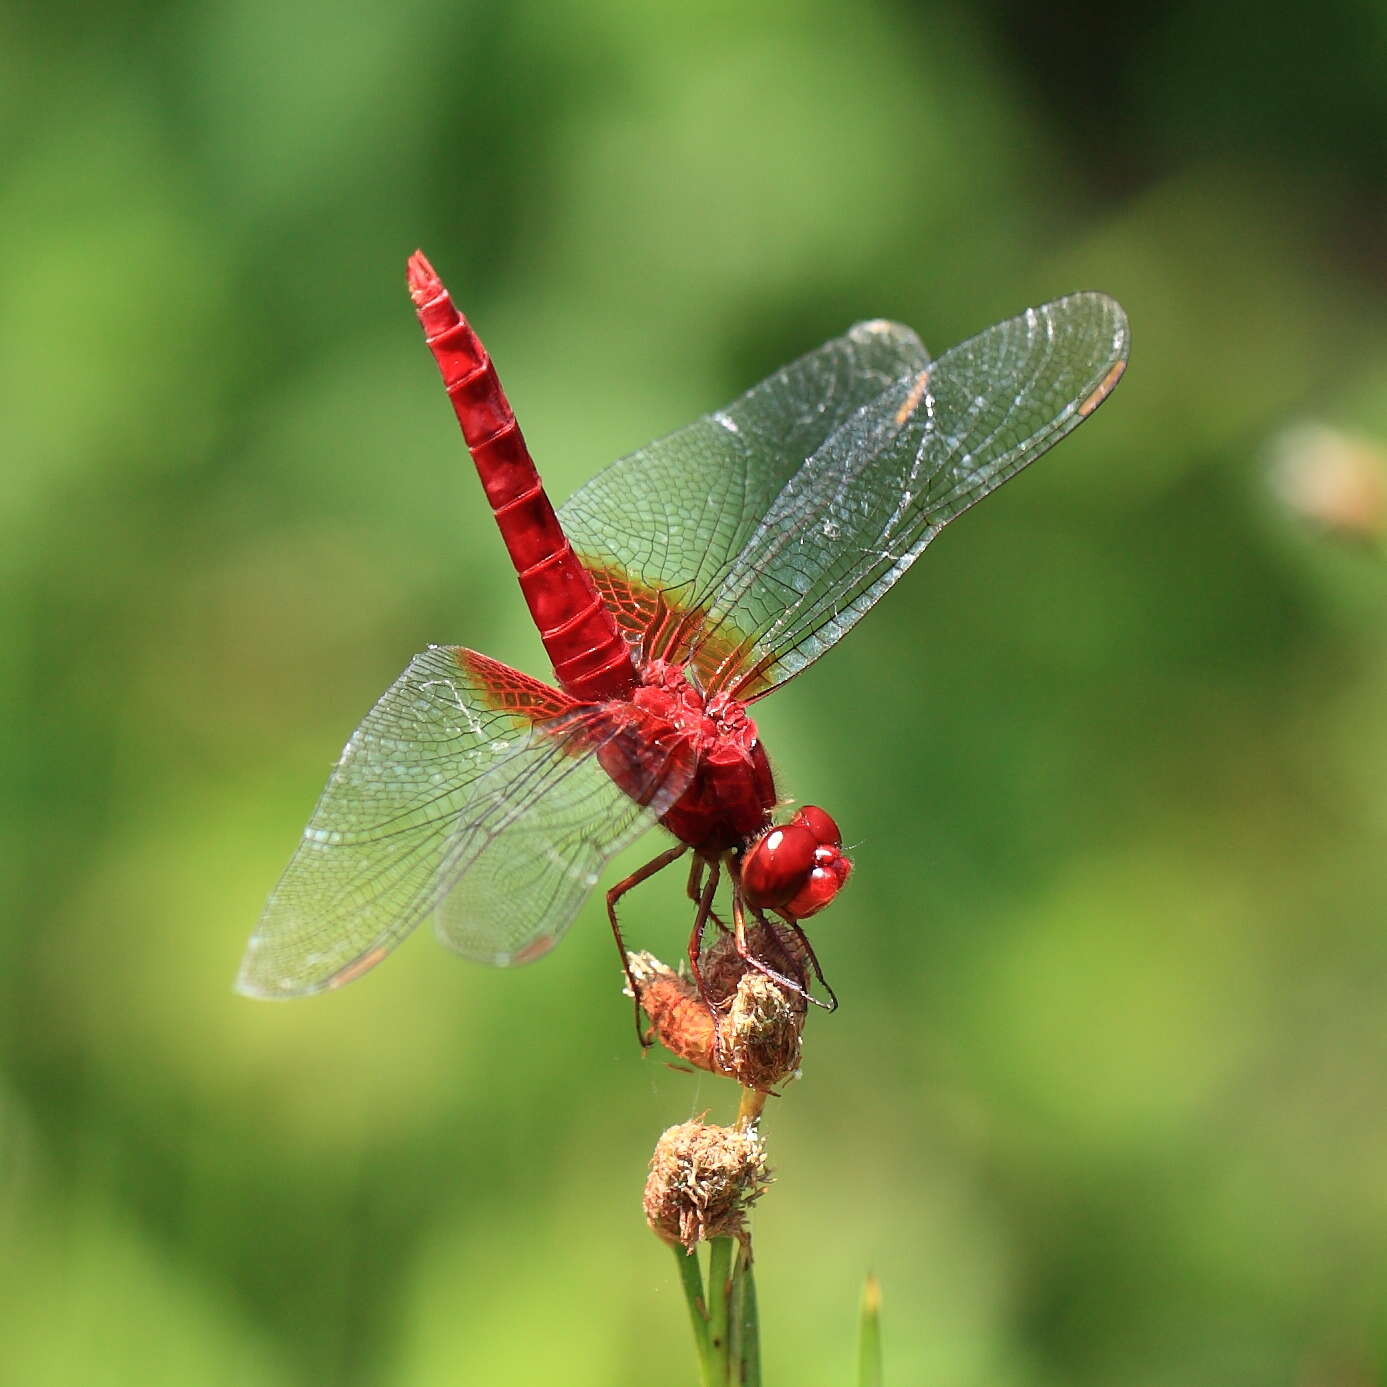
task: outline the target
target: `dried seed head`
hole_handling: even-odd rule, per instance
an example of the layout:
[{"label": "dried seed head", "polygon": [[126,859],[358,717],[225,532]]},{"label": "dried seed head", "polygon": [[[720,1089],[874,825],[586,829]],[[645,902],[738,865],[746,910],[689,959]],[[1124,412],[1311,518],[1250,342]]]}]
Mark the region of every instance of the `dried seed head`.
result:
[{"label": "dried seed head", "polygon": [[[748,953],[804,988],[808,985],[806,961],[799,939],[793,930],[777,922],[773,932],[765,925],[756,922],[747,932]],[[726,1001],[735,993],[742,978],[749,973],[765,977],[738,954],[732,934],[720,934],[704,948],[700,958],[700,967],[711,998],[716,1002]],[[801,993],[789,992],[803,1010],[807,1006]]]},{"label": "dried seed head", "polygon": [[657,1143],[644,1193],[644,1211],[650,1228],[668,1244],[681,1244],[690,1251],[703,1239],[744,1235],[746,1210],[761,1196],[771,1179],[762,1140],[754,1128],[720,1127],[697,1119],[668,1129]]},{"label": "dried seed head", "polygon": [[635,981],[641,1006],[650,1020],[655,1038],[675,1055],[700,1068],[713,1072],[719,1070],[714,1060],[716,1025],[713,1016],[699,997],[693,981],[674,972],[652,955],[644,951],[628,953],[628,965]]},{"label": "dried seed head", "polygon": [[[671,1052],[699,1068],[728,1075],[745,1087],[767,1093],[795,1075],[800,1063],[803,1028],[807,1006],[803,996],[776,983],[741,959],[729,939],[723,938],[705,952],[701,967],[715,1009],[710,1013],[692,979],[673,972],[648,953],[631,953],[629,961],[644,1011],[651,1020],[654,1036]],[[786,970],[800,971],[796,957],[788,953],[774,961]]]},{"label": "dried seed head", "polygon": [[745,1087],[765,1092],[793,1077],[799,1069],[806,1007],[802,997],[792,994],[758,972],[749,970],[740,980],[727,1015],[719,1019],[721,1067]]}]

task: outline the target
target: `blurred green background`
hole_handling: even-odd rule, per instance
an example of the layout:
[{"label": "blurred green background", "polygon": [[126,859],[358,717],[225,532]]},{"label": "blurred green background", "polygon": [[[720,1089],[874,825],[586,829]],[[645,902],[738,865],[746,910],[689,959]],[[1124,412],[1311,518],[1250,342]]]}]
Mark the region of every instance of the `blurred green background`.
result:
[{"label": "blurred green background", "polygon": [[[1360,1387],[1387,1372],[1387,774],[1387,563],[1369,548],[1337,545],[1277,512],[1264,463],[1280,431],[1303,420],[1387,438],[1383,169],[1387,9],[1326,0],[1301,24],[1189,2],[1151,9],[885,4],[503,5],[125,1],[3,16],[0,312],[6,455],[0,479],[6,714],[4,967],[0,969],[0,1382],[6,1384],[635,1384],[694,1380],[675,1268],[639,1218],[644,1166],[660,1128],[706,1109],[726,1121],[733,1089],[640,1056],[597,905],[542,967],[494,974],[447,956],[422,932],[365,981],[311,1003],[254,1005],[229,989],[244,942],[347,733],[416,649],[452,640],[546,673],[404,294],[404,256],[424,245],[489,343],[555,496],[865,316],[909,321],[935,351],[1027,305],[1079,287],[1119,296],[1133,321],[1134,361],[1113,401],[1075,439],[955,526],[842,648],[759,710],[784,788],[832,808],[855,848],[857,877],[814,934],[843,1009],[811,1019],[804,1080],[772,1107],[766,1129],[779,1179],[756,1218],[768,1382],[848,1383],[862,1274],[883,1278],[888,1369],[895,1384],[1273,1384]],[[672,878],[630,903],[634,940],[674,957],[689,917]]]}]

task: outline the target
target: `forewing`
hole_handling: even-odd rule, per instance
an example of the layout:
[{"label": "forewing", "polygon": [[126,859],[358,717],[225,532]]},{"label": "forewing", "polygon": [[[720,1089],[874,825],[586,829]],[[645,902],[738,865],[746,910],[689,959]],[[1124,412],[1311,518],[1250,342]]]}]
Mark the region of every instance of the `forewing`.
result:
[{"label": "forewing", "polygon": [[[715,669],[705,669],[706,684],[754,699],[801,671],[851,628],[907,569],[947,523],[1028,465],[1086,419],[1118,381],[1128,356],[1127,319],[1116,301],[1097,293],[1079,293],[1027,311],[953,348],[924,370],[905,375],[843,422],[781,488],[755,532],[747,539],[708,609],[702,625],[719,651]],[[723,628],[738,633],[735,645],[718,639]]]},{"label": "forewing", "polygon": [[565,530],[627,634],[642,643],[644,655],[681,660],[693,645],[700,647],[696,664],[710,667],[741,639],[724,617],[717,638],[703,627],[707,606],[739,562],[785,484],[837,429],[899,380],[919,374],[929,357],[912,330],[886,321],[862,323],[779,371],[727,406],[611,465],[571,497],[558,512]]},{"label": "forewing", "polygon": [[[543,684],[471,651],[436,646],[417,656],[370,712],[342,752],[299,846],[266,906],[243,962],[237,987],[252,996],[284,998],[310,994],[349,982],[379,961],[426,916],[437,912],[446,938],[472,956],[494,963],[521,962],[544,951],[568,926],[601,863],[656,819],[686,784],[688,771],[671,748],[654,745],[638,764],[649,769],[642,779],[631,778],[629,795],[603,771],[598,756],[656,737],[639,712],[624,705],[582,705]],[[557,861],[532,862],[511,849],[540,842],[550,824],[568,870],[556,881]],[[550,890],[536,892],[531,877],[550,880]],[[462,890],[474,870],[485,885]]]}]

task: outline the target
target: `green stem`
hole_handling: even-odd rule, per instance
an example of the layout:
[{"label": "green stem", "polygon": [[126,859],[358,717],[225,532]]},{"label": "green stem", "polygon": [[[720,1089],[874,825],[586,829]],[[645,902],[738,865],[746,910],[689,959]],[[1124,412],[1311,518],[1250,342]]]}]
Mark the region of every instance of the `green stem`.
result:
[{"label": "green stem", "polygon": [[711,1239],[707,1288],[708,1292],[710,1354],[718,1384],[731,1382],[729,1356],[729,1306],[731,1287],[731,1271],[734,1240],[728,1236]]},{"label": "green stem", "polygon": [[728,1357],[729,1383],[740,1384],[742,1380],[743,1308],[745,1281],[741,1274],[742,1263],[740,1248],[732,1269],[729,1290]]},{"label": "green stem", "polygon": [[759,1352],[759,1320],[752,1258],[749,1245],[744,1243],[739,1250],[734,1277],[736,1288],[734,1303],[736,1316],[735,1327],[736,1357],[734,1365],[738,1375],[734,1380],[742,1387],[760,1387],[761,1379]]},{"label": "green stem", "polygon": [[681,1245],[675,1244],[672,1250],[678,1264],[683,1288],[689,1310],[699,1362],[702,1387],[717,1387],[710,1350],[708,1323],[708,1307],[704,1295],[702,1279],[697,1256],[686,1251]]}]

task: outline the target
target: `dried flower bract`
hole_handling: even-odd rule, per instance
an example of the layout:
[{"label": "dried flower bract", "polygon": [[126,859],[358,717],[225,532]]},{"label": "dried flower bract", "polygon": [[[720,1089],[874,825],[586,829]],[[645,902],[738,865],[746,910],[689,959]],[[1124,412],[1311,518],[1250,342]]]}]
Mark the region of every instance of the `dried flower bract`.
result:
[{"label": "dried flower bract", "polygon": [[[643,1009],[651,1022],[653,1035],[671,1052],[699,1068],[728,1075],[747,1088],[766,1093],[794,1076],[800,1064],[802,1033],[807,1007],[803,994],[783,987],[740,958],[729,937],[723,936],[706,949],[701,965],[714,1010],[704,1003],[693,980],[671,970],[648,953],[631,953],[629,960]],[[799,958],[782,943],[783,959],[773,955],[775,964],[799,980],[803,972]]]},{"label": "dried flower bract", "polygon": [[745,1235],[745,1213],[763,1192],[771,1179],[761,1138],[754,1128],[722,1127],[697,1119],[668,1129],[657,1143],[644,1193],[644,1210],[649,1227],[666,1242],[682,1244],[690,1252],[702,1239]]}]

